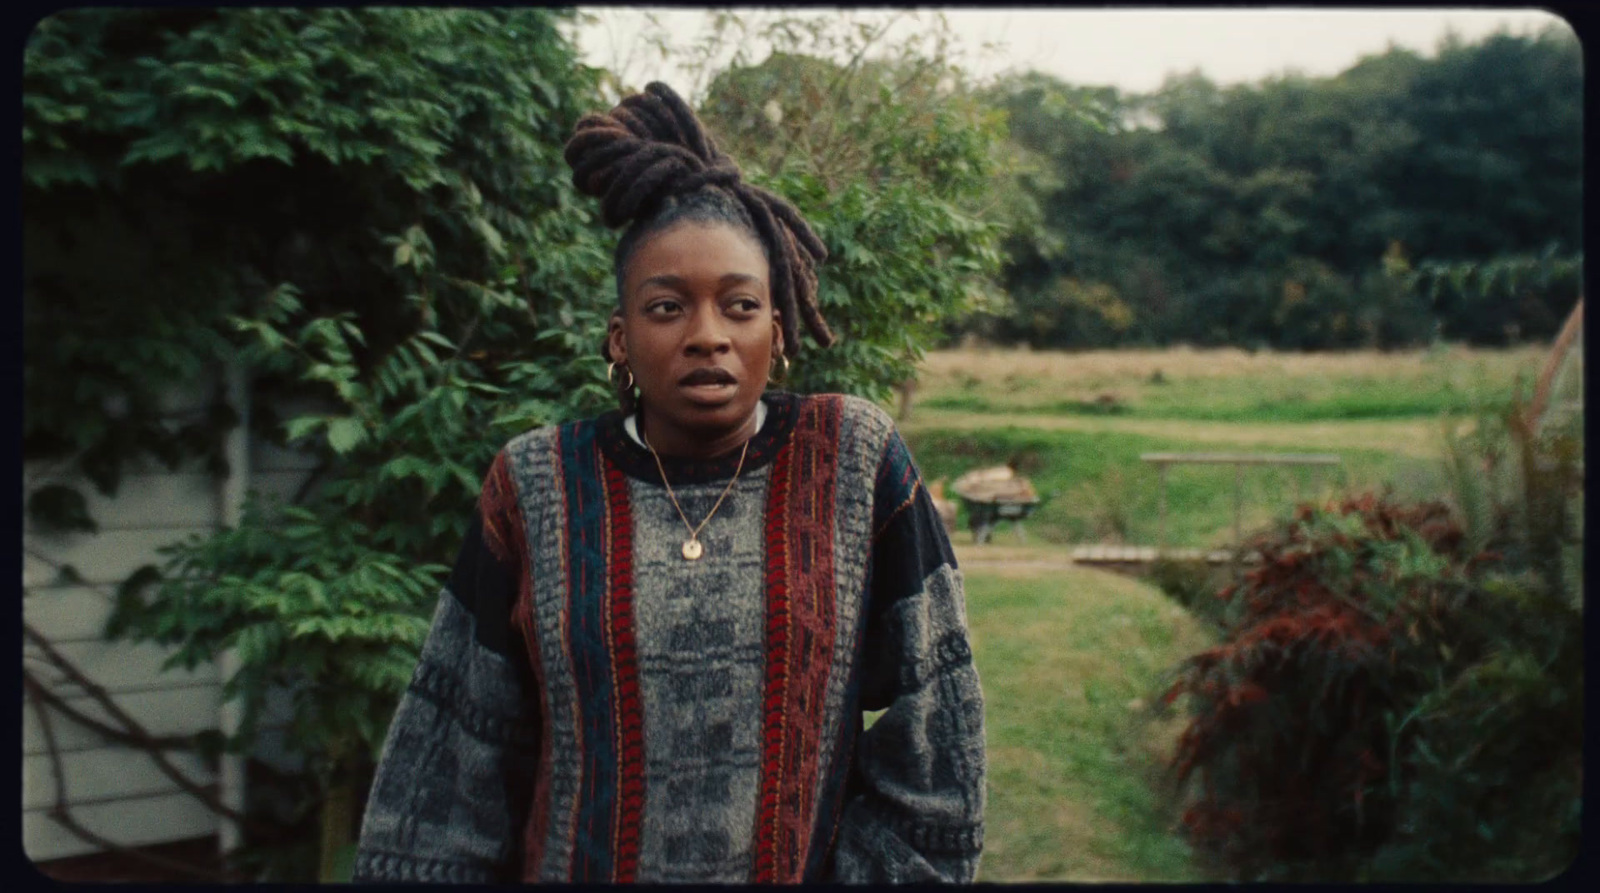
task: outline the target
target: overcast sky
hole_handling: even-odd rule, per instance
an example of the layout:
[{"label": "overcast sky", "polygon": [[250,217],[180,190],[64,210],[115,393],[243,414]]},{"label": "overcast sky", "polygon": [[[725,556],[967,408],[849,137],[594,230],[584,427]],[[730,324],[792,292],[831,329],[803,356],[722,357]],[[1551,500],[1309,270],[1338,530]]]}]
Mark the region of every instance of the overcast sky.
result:
[{"label": "overcast sky", "polygon": [[[1441,37],[1451,29],[1470,42],[1505,26],[1514,34],[1533,33],[1550,24],[1566,24],[1551,13],[1525,9],[1195,9],[951,9],[944,12],[954,31],[968,43],[967,68],[983,78],[1007,69],[1038,69],[1078,85],[1114,85],[1129,93],[1156,90],[1168,74],[1198,70],[1218,85],[1251,82],[1292,69],[1313,77],[1337,74],[1365,55],[1383,52],[1391,43],[1432,55]],[[691,86],[672,60],[644,52],[637,39],[646,22],[642,8],[585,8],[599,20],[578,30],[577,40],[588,64],[619,70],[633,87],[660,78],[686,92]],[[692,41],[706,22],[706,10],[676,7],[651,10],[671,32],[674,45]],[[1006,51],[985,56],[979,50],[984,41],[1004,43]],[[828,15],[829,10],[809,9],[806,14]],[[765,51],[751,54],[758,62]]]}]

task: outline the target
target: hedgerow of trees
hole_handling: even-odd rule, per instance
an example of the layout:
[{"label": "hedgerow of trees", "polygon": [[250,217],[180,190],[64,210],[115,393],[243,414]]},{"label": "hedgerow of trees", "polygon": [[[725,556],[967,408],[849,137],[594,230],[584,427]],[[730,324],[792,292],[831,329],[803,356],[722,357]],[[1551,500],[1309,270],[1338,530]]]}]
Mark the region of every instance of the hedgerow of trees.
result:
[{"label": "hedgerow of trees", "polygon": [[1448,38],[1432,59],[1398,47],[1367,58],[1335,77],[1276,76],[1254,84],[1220,88],[1198,73],[1171,77],[1159,91],[1145,95],[1068,84],[1036,71],[1008,77],[984,90],[985,101],[1007,111],[1011,139],[1034,164],[1021,178],[1042,216],[1039,226],[1014,228],[1006,240],[1004,285],[1014,306],[978,324],[990,337],[1048,347],[1186,343],[1305,349],[1406,346],[1440,339],[1490,345],[1553,336],[1581,288],[1583,56],[1570,30],[1554,26],[1534,36],[1495,35],[1473,45]]}]

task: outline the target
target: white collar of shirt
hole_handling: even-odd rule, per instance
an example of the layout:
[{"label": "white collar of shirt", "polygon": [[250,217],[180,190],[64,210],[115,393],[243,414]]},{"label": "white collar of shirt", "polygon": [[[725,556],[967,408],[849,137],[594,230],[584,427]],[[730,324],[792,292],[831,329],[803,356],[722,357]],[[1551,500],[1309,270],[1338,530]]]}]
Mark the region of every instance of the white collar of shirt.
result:
[{"label": "white collar of shirt", "polygon": [[[648,448],[640,436],[637,429],[637,414],[633,413],[626,417],[624,421],[625,430],[629,437],[643,447]],[[767,409],[764,401],[758,401],[756,408],[756,424],[758,433],[763,427],[766,419]]]}]

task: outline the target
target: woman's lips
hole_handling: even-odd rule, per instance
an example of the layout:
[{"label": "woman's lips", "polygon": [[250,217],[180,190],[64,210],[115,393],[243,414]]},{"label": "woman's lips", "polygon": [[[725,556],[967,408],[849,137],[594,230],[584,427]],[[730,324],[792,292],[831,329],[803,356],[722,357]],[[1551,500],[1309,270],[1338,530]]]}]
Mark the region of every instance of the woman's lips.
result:
[{"label": "woman's lips", "polygon": [[679,388],[689,401],[703,405],[713,406],[727,403],[734,395],[738,386],[737,378],[729,370],[719,367],[702,367],[693,370],[679,379]]},{"label": "woman's lips", "polygon": [[731,399],[737,388],[737,384],[730,382],[705,383],[680,385],[681,391],[690,401],[711,405],[724,403]]}]

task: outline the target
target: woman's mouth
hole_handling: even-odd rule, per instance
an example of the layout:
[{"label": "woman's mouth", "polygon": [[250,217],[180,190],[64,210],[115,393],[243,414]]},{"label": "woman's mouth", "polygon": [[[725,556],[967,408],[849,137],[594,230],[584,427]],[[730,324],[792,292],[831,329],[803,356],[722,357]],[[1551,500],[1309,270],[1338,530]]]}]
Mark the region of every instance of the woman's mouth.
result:
[{"label": "woman's mouth", "polygon": [[679,384],[680,389],[691,401],[712,404],[724,402],[732,396],[737,387],[737,380],[731,373],[719,368],[702,368],[692,372],[680,379]]},{"label": "woman's mouth", "polygon": [[691,401],[709,404],[721,404],[731,397],[737,386],[732,384],[722,383],[685,386],[681,390]]}]

